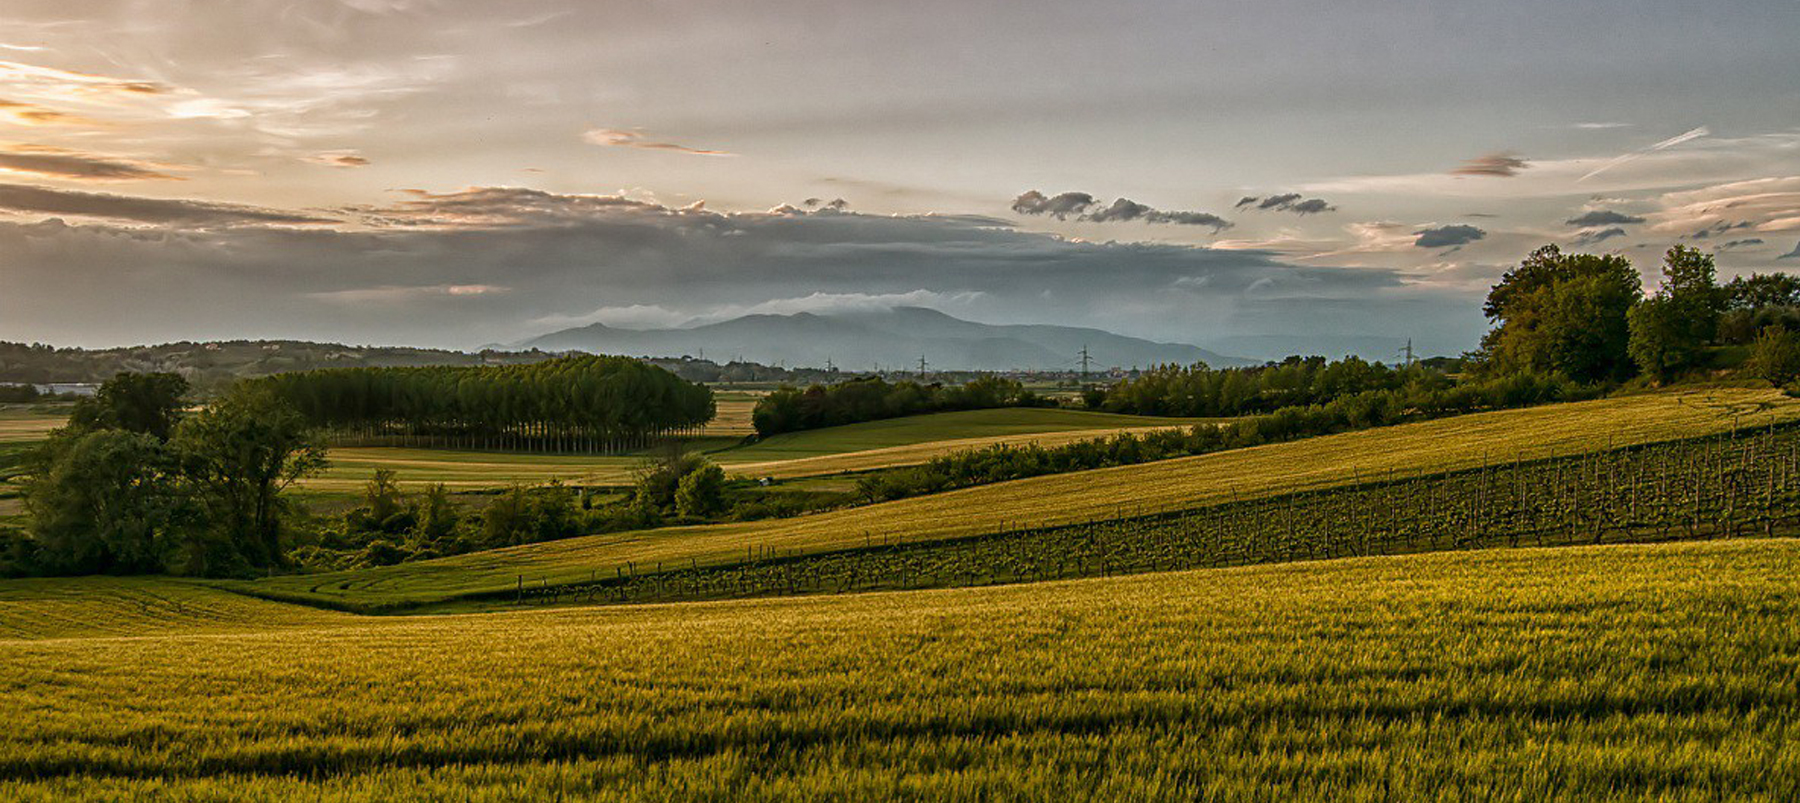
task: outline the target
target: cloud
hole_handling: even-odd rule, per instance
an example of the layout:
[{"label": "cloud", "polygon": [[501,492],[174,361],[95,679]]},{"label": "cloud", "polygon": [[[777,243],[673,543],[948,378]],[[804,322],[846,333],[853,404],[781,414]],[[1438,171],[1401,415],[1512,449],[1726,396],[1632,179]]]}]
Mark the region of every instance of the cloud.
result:
[{"label": "cloud", "polygon": [[1583,246],[1595,244],[1616,237],[1624,236],[1629,233],[1623,228],[1617,226],[1603,229],[1580,232],[1574,241],[1576,245]]},{"label": "cloud", "polygon": [[98,181],[182,180],[176,176],[168,174],[149,162],[90,154],[57,148],[29,145],[20,145],[0,152],[0,171],[22,172],[62,179]]},{"label": "cloud", "polygon": [[0,99],[0,115],[10,119],[15,124],[31,126],[74,125],[96,125],[95,121],[78,115],[54,110],[32,104]]},{"label": "cloud", "polygon": [[1459,247],[1485,238],[1487,232],[1474,226],[1457,224],[1425,229],[1414,232],[1417,238],[1414,242],[1415,247],[1426,248]]},{"label": "cloud", "polygon": [[1733,222],[1719,222],[1688,234],[1683,235],[1683,239],[1701,240],[1710,238],[1715,235],[1722,234],[1737,230],[1753,228],[1754,224],[1750,221],[1744,220]]},{"label": "cloud", "polygon": [[461,298],[491,295],[508,292],[510,288],[484,284],[461,285],[399,286],[390,285],[362,288],[356,288],[310,293],[310,297],[337,303],[353,304],[388,303],[403,303],[428,298]]},{"label": "cloud", "polygon": [[[615,196],[557,194],[525,188],[479,187],[453,192],[406,192],[386,204],[338,212],[354,222],[306,226],[271,225],[303,216],[271,210],[204,208],[187,202],[0,186],[0,209],[173,220],[166,225],[0,221],[0,270],[8,286],[0,296],[0,338],[90,343],[254,336],[472,347],[537,334],[536,321],[578,319],[603,309],[658,306],[696,317],[721,309],[783,310],[858,303],[949,305],[973,320],[1101,326],[1156,339],[1186,341],[1246,333],[1306,331],[1325,315],[1334,331],[1390,331],[1399,325],[1466,348],[1479,333],[1478,298],[1418,285],[1397,269],[1296,265],[1259,250],[1226,250],[1171,243],[1089,242],[1015,228],[1005,220],[970,215],[875,215],[851,211],[790,214],[669,206]],[[457,288],[506,288],[458,295]]]},{"label": "cloud", "polygon": [[1629,123],[1615,122],[1584,122],[1574,124],[1573,128],[1585,130],[1601,130],[1623,128],[1633,126]]},{"label": "cloud", "polygon": [[1764,240],[1760,238],[1747,238],[1727,242],[1720,245],[1715,248],[1716,251],[1721,251],[1732,250],[1756,246],[1765,244]]},{"label": "cloud", "polygon": [[324,151],[323,152],[304,157],[305,161],[317,164],[341,168],[354,168],[367,166],[372,162],[357,151],[349,150]]},{"label": "cloud", "polygon": [[57,189],[19,184],[0,184],[0,213],[71,215],[133,221],[142,223],[205,228],[258,224],[313,224],[335,222],[330,219],[297,213],[249,206],[177,199],[162,199]]},{"label": "cloud", "polygon": [[1497,152],[1465,160],[1462,165],[1450,171],[1450,175],[1467,176],[1510,177],[1531,166],[1527,160],[1514,154],[1505,152]]},{"label": "cloud", "polygon": [[712,156],[732,156],[736,155],[725,151],[694,148],[670,142],[648,140],[643,132],[636,130],[605,128],[594,128],[585,132],[582,136],[585,141],[596,145],[666,151],[693,155]]},{"label": "cloud", "polygon": [[1702,126],[1638,150],[1615,157],[1577,179],[1578,183],[1592,178],[1614,168],[1652,153],[1670,148],[1683,143],[1710,135],[1709,129]]},{"label": "cloud", "polygon": [[1740,228],[1750,228],[1763,233],[1800,230],[1800,175],[1729,182],[1697,189],[1666,193],[1657,199],[1664,209],[1652,215],[1653,230],[1666,234],[1700,238]]},{"label": "cloud", "polygon": [[1609,210],[1592,210],[1564,222],[1568,225],[1578,227],[1592,227],[1637,224],[1645,222],[1645,218],[1621,213]]},{"label": "cloud", "polygon": [[1256,211],[1286,211],[1301,215],[1314,214],[1333,211],[1337,208],[1318,198],[1307,199],[1300,193],[1281,193],[1264,198],[1256,196],[1244,196],[1233,207],[1238,208],[1254,205]]},{"label": "cloud", "polygon": [[1777,257],[1777,259],[1793,259],[1800,258],[1800,242],[1797,242],[1793,250]]},{"label": "cloud", "polygon": [[11,61],[0,61],[0,85],[37,94],[66,97],[76,99],[98,95],[119,95],[138,96],[166,94],[172,90],[169,86],[155,81],[128,79],[68,71]]},{"label": "cloud", "polygon": [[1078,215],[1096,203],[1096,199],[1090,194],[1078,192],[1065,192],[1049,198],[1035,189],[1024,193],[1015,198],[1011,206],[1012,210],[1020,214],[1031,215],[1047,215],[1062,221],[1072,215]]},{"label": "cloud", "polygon": [[1117,198],[1111,205],[1099,207],[1096,199],[1090,193],[1068,192],[1049,197],[1033,189],[1015,197],[1011,208],[1017,213],[1031,215],[1047,215],[1063,221],[1073,214],[1080,221],[1102,223],[1139,221],[1151,224],[1168,224],[1212,227],[1215,233],[1231,227],[1232,223],[1219,216],[1207,212],[1162,210],[1125,198]]}]

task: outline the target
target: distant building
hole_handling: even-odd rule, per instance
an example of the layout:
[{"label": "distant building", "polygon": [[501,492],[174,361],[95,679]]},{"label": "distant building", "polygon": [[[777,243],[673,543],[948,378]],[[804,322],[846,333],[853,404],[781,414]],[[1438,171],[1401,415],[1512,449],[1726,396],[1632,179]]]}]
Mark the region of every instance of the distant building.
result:
[{"label": "distant building", "polygon": [[33,384],[38,393],[46,395],[61,395],[92,396],[96,395],[99,385],[95,383],[51,383],[47,384]]}]

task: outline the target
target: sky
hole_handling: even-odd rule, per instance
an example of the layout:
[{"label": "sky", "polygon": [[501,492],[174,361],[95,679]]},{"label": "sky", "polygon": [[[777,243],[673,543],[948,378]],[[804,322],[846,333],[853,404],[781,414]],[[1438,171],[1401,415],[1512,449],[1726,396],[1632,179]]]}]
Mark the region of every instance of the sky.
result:
[{"label": "sky", "polygon": [[454,2],[450,0],[9,0],[0,10],[0,339],[91,346],[242,337],[475,348],[596,322],[638,328],[685,325],[742,315],[917,305],[984,322],[1080,324],[1250,356],[1357,351],[1379,359],[1410,338],[1424,354],[1469,350],[1484,329],[1479,300],[1508,266],[1542,244],[1629,256],[1654,287],[1661,252],[1679,243],[1716,254],[1722,276],[1800,268],[1800,5],[1791,0],[1423,2],[788,2]]}]

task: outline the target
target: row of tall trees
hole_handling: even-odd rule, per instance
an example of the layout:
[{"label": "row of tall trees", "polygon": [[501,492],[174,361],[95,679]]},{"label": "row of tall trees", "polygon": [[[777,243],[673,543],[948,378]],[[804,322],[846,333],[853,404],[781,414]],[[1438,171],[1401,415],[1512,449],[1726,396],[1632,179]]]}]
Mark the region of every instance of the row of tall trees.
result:
[{"label": "row of tall trees", "polygon": [[911,381],[888,382],[880,377],[866,377],[830,385],[816,384],[806,388],[783,387],[763,397],[753,410],[753,424],[759,436],[934,412],[1022,406],[1040,406],[1050,403],[1027,390],[1016,380],[988,376],[960,385],[923,384]]},{"label": "row of tall trees", "polygon": [[1619,382],[1641,375],[1659,383],[1720,364],[1721,348],[1753,346],[1750,370],[1781,386],[1795,378],[1783,370],[1765,370],[1776,356],[1792,351],[1800,323],[1800,278],[1780,274],[1743,276],[1720,286],[1713,257],[1688,246],[1676,246],[1665,252],[1660,285],[1646,297],[1638,273],[1624,256],[1566,254],[1552,244],[1533,252],[1491,289],[1483,311],[1496,326],[1483,339],[1476,363],[1481,372],[1497,374],[1525,371],[1558,373],[1580,382]]},{"label": "row of tall trees", "polygon": [[285,565],[284,533],[288,504],[283,492],[292,482],[324,466],[324,451],[298,413],[264,388],[239,387],[198,412],[185,413],[187,382],[175,374],[121,374],[103,385],[96,396],[79,401],[67,427],[56,431],[32,457],[24,498],[29,519],[28,538],[9,547],[9,571],[40,573],[129,573],[177,571],[193,574],[224,574]]},{"label": "row of tall trees", "polygon": [[278,375],[254,381],[293,406],[309,424],[323,429],[333,441],[407,445],[523,449],[572,452],[604,452],[639,447],[663,436],[686,433],[713,418],[715,406],[711,390],[641,361],[622,357],[581,355],[522,365],[483,367],[347,368]]},{"label": "row of tall trees", "polygon": [[1287,407],[1324,404],[1343,397],[1374,391],[1395,391],[1414,385],[1436,390],[1451,384],[1443,373],[1417,365],[1392,367],[1351,356],[1334,362],[1318,356],[1304,358],[1296,356],[1270,365],[1235,368],[1213,369],[1204,364],[1158,366],[1088,397],[1087,406],[1112,412],[1162,416],[1225,417],[1272,412]]}]

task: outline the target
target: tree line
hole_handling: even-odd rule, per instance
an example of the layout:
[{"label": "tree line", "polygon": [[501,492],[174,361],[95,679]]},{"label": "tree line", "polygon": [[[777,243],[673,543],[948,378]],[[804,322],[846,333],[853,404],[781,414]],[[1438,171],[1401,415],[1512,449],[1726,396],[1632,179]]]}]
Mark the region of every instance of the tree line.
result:
[{"label": "tree line", "polygon": [[252,381],[290,404],[308,424],[322,430],[335,443],[492,448],[570,452],[609,452],[642,447],[665,436],[688,433],[711,420],[715,409],[712,391],[663,369],[624,357],[577,355],[522,365],[471,367],[349,368],[283,374]]},{"label": "tree line", "polygon": [[1646,297],[1637,271],[1625,257],[1614,255],[1566,254],[1553,245],[1538,249],[1502,277],[1489,293],[1482,311],[1494,325],[1472,357],[1474,370],[1487,376],[1522,370],[1558,373],[1580,382],[1616,383],[1640,377],[1652,382],[1667,382],[1693,373],[1741,363],[1746,372],[1779,387],[1792,384],[1800,372],[1800,277],[1778,274],[1745,276],[1720,286],[1713,257],[1690,247],[1676,246],[1665,252],[1660,286]]},{"label": "tree line", "polygon": [[1513,408],[1599,397],[1598,387],[1576,383],[1557,375],[1522,372],[1493,378],[1439,386],[1422,383],[1386,390],[1366,390],[1339,396],[1323,404],[1294,405],[1217,424],[1209,423],[1137,433],[1128,432],[1055,446],[1002,444],[940,456],[923,465],[867,476],[859,480],[859,492],[871,502],[881,501],[1030,477],[1143,463],[1484,410]]},{"label": "tree line", "polygon": [[753,411],[753,425],[760,437],[796,431],[928,413],[1008,407],[1047,406],[1054,403],[1027,390],[1016,380],[987,376],[959,385],[928,384],[905,380],[891,383],[879,377],[865,377],[830,385],[815,384],[803,389],[786,385],[760,399]]}]

